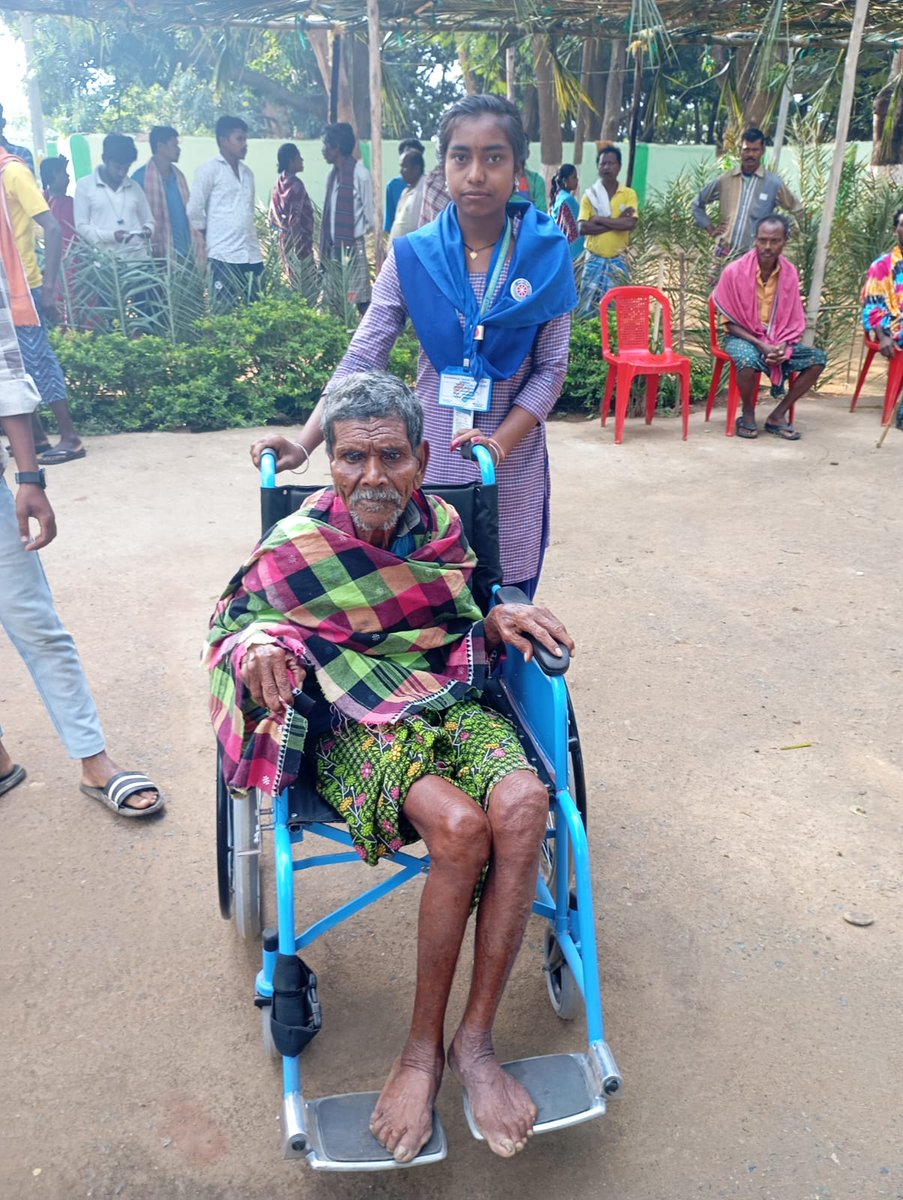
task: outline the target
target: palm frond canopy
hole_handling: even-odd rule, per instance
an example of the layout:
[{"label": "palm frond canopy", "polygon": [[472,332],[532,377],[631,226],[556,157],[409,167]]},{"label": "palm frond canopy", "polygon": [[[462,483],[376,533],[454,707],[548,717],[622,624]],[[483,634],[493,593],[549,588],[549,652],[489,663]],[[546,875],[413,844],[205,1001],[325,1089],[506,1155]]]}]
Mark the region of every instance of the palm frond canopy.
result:
[{"label": "palm frond canopy", "polygon": [[[400,32],[482,32],[528,36],[534,33],[624,38],[631,24],[632,0],[494,0],[489,5],[483,0],[381,0],[380,15],[382,28]],[[357,0],[199,0],[187,6],[183,0],[13,0],[3,8],[41,15],[74,16],[101,21],[126,20],[153,25],[218,27],[235,22],[282,22],[356,27],[366,24],[367,5]],[[671,40],[698,42],[709,40],[749,41],[760,35],[772,4],[767,0],[725,0],[702,7],[697,0],[659,0],[658,7]],[[795,41],[810,46],[844,41],[849,36],[853,5],[845,0],[786,0],[781,23]],[[872,0],[865,40],[903,46],[899,0]],[[701,19],[700,7],[707,9]]]}]

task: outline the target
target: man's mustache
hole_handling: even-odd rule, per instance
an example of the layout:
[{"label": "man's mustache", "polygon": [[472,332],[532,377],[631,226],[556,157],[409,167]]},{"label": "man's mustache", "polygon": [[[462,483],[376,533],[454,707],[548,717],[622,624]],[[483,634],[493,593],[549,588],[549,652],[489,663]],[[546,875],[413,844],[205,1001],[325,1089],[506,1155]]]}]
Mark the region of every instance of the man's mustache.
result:
[{"label": "man's mustache", "polygon": [[393,488],[378,488],[359,486],[352,494],[351,499],[352,503],[363,501],[378,502],[394,502],[400,505],[402,500],[402,494]]}]

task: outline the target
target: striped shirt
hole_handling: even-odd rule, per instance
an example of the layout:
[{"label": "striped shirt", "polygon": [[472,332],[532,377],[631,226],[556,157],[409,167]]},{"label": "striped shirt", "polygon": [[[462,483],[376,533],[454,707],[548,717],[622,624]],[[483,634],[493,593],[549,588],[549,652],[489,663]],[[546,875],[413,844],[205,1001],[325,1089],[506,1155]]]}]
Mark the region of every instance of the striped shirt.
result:
[{"label": "striped shirt", "polygon": [[717,200],[726,232],[719,241],[737,256],[751,249],[754,243],[757,223],[763,218],[773,214],[776,206],[794,213],[802,212],[802,204],[778,176],[760,166],[754,175],[744,175],[739,167],[721,175],[702,189],[693,204],[693,213],[696,224],[702,228],[711,228],[713,223],[705,211],[707,206]]},{"label": "striped shirt", "polygon": [[[515,404],[531,413],[538,422],[516,446],[498,470],[499,531],[504,583],[519,583],[535,577],[548,539],[550,486],[546,445],[545,423],[561,392],[568,366],[571,318],[569,314],[552,320],[539,329],[531,352],[511,379],[494,381],[489,411],[474,414],[474,426],[491,437]],[[401,333],[409,315],[399,281],[393,247],[373,286],[372,301],[331,381],[355,372],[386,368],[392,347]],[[416,390],[424,409],[424,436],[431,449],[426,484],[451,484],[472,482],[479,475],[476,466],[448,450],[452,436],[452,409],[438,405],[439,376],[422,349],[419,356]],[[478,302],[482,301],[486,285],[486,274],[469,275]],[[508,271],[507,263],[501,274],[497,291],[504,287]]]}]

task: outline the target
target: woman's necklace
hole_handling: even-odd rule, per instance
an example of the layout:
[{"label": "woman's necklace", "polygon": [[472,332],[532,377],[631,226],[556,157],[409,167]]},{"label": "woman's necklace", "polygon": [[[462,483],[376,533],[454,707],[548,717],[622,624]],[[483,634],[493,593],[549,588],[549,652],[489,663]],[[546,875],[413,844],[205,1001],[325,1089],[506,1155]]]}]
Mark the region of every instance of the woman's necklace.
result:
[{"label": "woman's necklace", "polygon": [[464,242],[465,249],[467,250],[472,261],[476,259],[480,253],[495,246],[498,240],[497,238],[494,242],[478,248],[474,248]]}]

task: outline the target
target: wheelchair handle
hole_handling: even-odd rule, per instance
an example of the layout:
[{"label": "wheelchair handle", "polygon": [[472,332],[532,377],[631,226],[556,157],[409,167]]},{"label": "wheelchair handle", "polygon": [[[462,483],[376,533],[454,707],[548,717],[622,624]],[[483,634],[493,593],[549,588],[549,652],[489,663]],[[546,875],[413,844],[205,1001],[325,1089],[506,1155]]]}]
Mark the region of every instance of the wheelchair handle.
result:
[{"label": "wheelchair handle", "polygon": [[275,479],[276,475],[275,467],[276,461],[276,454],[274,450],[270,449],[266,449],[261,453],[260,460],[260,466],[261,488],[274,489],[276,485]]},{"label": "wheelchair handle", "polygon": [[482,483],[488,486],[496,483],[495,465],[491,453],[485,445],[465,442],[458,448],[463,459],[470,461],[475,461],[480,471]]},{"label": "wheelchair handle", "polygon": [[[557,642],[562,656],[556,656],[542,643],[527,633],[522,635],[531,643],[535,659],[545,674],[552,676],[560,676],[566,673],[570,664],[570,654],[568,648],[562,642]],[[502,586],[495,589],[494,598],[499,604],[528,604],[532,603],[521,589],[511,586]]]}]

